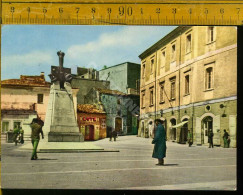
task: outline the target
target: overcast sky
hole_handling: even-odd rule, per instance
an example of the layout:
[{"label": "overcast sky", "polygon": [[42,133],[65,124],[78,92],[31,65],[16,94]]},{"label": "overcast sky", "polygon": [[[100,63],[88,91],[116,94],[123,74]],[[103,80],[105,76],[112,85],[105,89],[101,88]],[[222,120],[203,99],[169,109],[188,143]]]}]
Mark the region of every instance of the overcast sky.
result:
[{"label": "overcast sky", "polygon": [[72,73],[76,74],[76,67],[92,67],[99,70],[105,65],[107,66],[111,66],[129,61],[130,62],[140,63],[138,56],[149,47],[175,28],[171,26],[166,27],[146,26],[74,26],[30,25],[4,25],[2,28],[2,41],[1,50],[2,54],[1,63],[1,80],[15,78],[19,78],[20,75],[40,75],[40,72],[45,72],[46,78],[49,81],[48,75],[51,69],[50,66],[59,64],[58,60],[57,51],[61,50],[65,53],[64,66],[72,68]]}]

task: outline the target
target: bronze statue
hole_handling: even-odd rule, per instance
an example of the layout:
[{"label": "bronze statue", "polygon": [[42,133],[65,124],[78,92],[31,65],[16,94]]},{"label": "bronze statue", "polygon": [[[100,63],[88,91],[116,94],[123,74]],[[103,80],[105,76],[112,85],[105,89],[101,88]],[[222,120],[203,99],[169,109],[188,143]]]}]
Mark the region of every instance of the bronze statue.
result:
[{"label": "bronze statue", "polygon": [[47,75],[50,77],[52,83],[56,81],[59,81],[60,83],[60,88],[63,89],[64,89],[64,83],[67,82],[71,83],[71,82],[73,78],[71,74],[71,69],[69,68],[65,68],[63,67],[64,57],[65,53],[61,51],[58,51],[57,54],[59,57],[59,66],[52,66],[51,69],[51,74]]}]

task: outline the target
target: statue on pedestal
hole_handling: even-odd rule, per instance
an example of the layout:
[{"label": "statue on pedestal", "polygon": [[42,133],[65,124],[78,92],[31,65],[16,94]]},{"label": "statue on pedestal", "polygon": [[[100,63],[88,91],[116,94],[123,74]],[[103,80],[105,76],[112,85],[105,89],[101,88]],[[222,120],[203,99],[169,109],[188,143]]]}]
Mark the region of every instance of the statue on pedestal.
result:
[{"label": "statue on pedestal", "polygon": [[51,85],[49,101],[45,120],[44,131],[49,131],[48,136],[48,142],[77,142],[84,141],[84,138],[78,127],[75,113],[72,92],[71,82],[73,78],[71,74],[71,68],[63,68],[64,57],[65,53],[61,51],[58,51],[57,54],[59,57],[59,66],[51,66],[51,74],[49,74],[51,81],[52,85]]}]

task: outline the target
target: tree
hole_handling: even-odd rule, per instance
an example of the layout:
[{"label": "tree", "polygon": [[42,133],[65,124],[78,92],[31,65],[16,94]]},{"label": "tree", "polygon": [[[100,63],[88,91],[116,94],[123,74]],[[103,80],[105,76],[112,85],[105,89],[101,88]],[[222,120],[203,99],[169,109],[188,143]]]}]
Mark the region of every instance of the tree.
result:
[{"label": "tree", "polygon": [[108,68],[105,64],[103,67],[103,69],[107,69]]}]

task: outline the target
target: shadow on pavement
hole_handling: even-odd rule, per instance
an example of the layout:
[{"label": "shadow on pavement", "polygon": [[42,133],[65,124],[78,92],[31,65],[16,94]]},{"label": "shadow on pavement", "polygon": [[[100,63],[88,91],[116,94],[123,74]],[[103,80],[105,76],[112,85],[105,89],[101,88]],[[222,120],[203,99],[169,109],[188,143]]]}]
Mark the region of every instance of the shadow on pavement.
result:
[{"label": "shadow on pavement", "polygon": [[53,159],[43,158],[39,158],[36,160],[59,160],[57,159]]},{"label": "shadow on pavement", "polygon": [[162,166],[178,166],[178,164],[165,164]]}]

